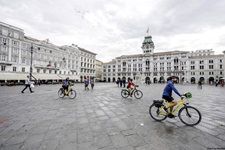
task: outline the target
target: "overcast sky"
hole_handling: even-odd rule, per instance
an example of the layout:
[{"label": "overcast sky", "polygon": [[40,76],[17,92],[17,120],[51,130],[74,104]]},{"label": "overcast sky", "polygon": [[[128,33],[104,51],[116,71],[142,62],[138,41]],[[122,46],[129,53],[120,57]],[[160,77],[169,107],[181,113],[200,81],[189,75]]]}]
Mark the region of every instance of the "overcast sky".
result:
[{"label": "overcast sky", "polygon": [[90,51],[97,53],[97,59],[107,62],[116,57],[127,54],[142,54],[141,46],[149,26],[149,33],[152,37],[155,47],[155,52],[177,50],[183,50],[212,49],[217,53],[221,53],[225,48],[225,0],[109,0],[21,0],[0,0],[0,21],[24,29],[25,35],[41,40],[49,38],[50,42],[58,46],[75,44]]}]

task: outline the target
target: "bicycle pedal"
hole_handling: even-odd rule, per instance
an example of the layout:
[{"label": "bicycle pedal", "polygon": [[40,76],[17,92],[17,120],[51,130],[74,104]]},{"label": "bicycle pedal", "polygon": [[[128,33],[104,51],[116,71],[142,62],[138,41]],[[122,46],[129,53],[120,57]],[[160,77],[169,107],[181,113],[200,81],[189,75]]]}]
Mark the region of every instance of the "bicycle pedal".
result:
[{"label": "bicycle pedal", "polygon": [[175,118],[175,115],[174,115],[170,113],[168,115],[169,118]]}]

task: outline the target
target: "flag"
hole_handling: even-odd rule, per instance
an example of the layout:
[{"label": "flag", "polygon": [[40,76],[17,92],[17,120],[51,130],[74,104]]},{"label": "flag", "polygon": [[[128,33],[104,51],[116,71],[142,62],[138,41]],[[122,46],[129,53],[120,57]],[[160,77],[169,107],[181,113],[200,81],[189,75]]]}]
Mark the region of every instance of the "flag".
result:
[{"label": "flag", "polygon": [[148,26],[146,33],[149,33],[149,28]]}]

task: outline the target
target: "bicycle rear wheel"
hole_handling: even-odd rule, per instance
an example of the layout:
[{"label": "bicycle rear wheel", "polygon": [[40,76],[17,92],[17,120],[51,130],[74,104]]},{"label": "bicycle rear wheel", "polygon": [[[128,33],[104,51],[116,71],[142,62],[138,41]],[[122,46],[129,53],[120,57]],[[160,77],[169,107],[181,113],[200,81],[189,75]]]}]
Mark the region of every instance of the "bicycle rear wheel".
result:
[{"label": "bicycle rear wheel", "polygon": [[149,113],[152,118],[157,121],[161,121],[160,122],[166,119],[168,117],[162,114],[160,114],[160,108],[162,107],[156,107],[154,103],[149,107]]},{"label": "bicycle rear wheel", "polygon": [[63,90],[60,88],[58,92],[58,96],[61,98],[62,98],[66,95],[64,95],[64,90]]},{"label": "bicycle rear wheel", "polygon": [[134,90],[134,97],[138,99],[142,98],[143,94],[140,90],[136,90],[135,92]]},{"label": "bicycle rear wheel", "polygon": [[129,92],[126,90],[123,91],[122,89],[121,94],[121,95],[123,98],[127,98],[129,96]]},{"label": "bicycle rear wheel", "polygon": [[179,117],[182,122],[188,126],[194,126],[200,123],[201,119],[201,113],[195,108],[191,106],[186,106],[182,108],[181,108],[178,114]]},{"label": "bicycle rear wheel", "polygon": [[68,96],[70,99],[74,99],[76,96],[76,91],[72,89],[71,89],[68,94]]}]

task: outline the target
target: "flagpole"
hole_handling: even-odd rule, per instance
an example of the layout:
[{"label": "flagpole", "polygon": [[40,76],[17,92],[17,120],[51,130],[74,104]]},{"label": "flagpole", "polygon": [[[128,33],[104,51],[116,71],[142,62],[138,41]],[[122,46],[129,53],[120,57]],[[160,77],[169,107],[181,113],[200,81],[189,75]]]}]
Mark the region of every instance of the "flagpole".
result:
[{"label": "flagpole", "polygon": [[149,35],[149,25],[146,32],[147,34],[148,37]]}]

